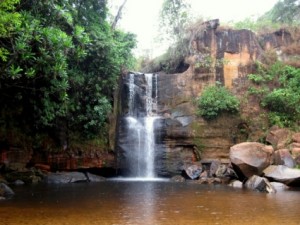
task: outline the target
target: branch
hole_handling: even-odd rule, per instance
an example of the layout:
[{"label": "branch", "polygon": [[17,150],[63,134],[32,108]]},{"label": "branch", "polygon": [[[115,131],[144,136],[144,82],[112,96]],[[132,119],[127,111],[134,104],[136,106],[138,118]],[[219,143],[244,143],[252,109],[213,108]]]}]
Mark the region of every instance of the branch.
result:
[{"label": "branch", "polygon": [[123,4],[120,6],[117,14],[115,17],[113,22],[111,26],[112,30],[114,30],[118,22],[121,17],[122,13],[122,11],[127,1],[128,0],[124,0]]}]

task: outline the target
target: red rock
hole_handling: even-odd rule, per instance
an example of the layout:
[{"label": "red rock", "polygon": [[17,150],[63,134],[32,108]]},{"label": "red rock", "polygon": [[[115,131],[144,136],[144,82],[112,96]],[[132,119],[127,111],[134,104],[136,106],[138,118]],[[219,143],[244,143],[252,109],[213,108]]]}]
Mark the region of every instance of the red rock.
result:
[{"label": "red rock", "polygon": [[287,129],[274,127],[267,136],[266,139],[267,142],[271,144],[276,149],[282,149],[286,147],[290,142],[292,133],[291,132],[291,131]]},{"label": "red rock", "polygon": [[296,133],[292,136],[292,140],[297,143],[300,143],[300,133]]},{"label": "red rock", "polygon": [[34,167],[43,171],[45,171],[49,172],[51,169],[49,165],[41,164],[35,164]]}]

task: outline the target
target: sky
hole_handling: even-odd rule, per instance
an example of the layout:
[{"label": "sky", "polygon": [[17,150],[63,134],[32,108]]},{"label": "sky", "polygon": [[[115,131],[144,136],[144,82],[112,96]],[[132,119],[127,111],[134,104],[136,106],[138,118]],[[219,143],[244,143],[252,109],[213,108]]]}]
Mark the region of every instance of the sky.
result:
[{"label": "sky", "polygon": [[[144,55],[146,50],[150,56],[156,56],[162,53],[165,49],[165,47],[159,45],[157,40],[159,28],[158,22],[159,20],[159,13],[163,0],[128,0],[123,11],[122,18],[119,24],[119,28],[137,34],[138,45],[135,51],[135,55]],[[276,4],[278,0],[188,0],[192,7],[192,11],[195,16],[200,16],[206,19],[220,19],[221,24],[232,21],[240,21],[248,17],[256,17],[268,11]],[[111,0],[115,6],[120,5],[124,0]],[[117,9],[117,6],[111,9]]]}]

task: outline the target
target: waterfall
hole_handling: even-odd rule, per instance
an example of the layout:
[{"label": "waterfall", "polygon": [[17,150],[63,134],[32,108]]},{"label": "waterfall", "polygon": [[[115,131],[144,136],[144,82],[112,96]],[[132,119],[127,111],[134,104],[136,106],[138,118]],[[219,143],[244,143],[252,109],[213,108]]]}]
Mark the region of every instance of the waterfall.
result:
[{"label": "waterfall", "polygon": [[155,127],[155,122],[158,117],[157,114],[157,96],[158,92],[157,87],[157,74],[140,74],[130,73],[127,78],[127,96],[122,96],[127,98],[128,108],[127,114],[123,116],[125,121],[122,134],[122,140],[120,140],[124,157],[122,160],[123,167],[128,170],[128,176],[132,177],[147,178],[155,178],[155,150],[156,146],[154,133]]}]

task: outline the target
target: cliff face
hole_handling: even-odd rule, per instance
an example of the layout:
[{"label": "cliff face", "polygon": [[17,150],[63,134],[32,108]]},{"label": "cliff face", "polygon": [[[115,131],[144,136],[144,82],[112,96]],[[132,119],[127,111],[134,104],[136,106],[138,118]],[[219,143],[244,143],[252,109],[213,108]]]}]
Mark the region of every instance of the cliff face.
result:
[{"label": "cliff face", "polygon": [[186,165],[200,159],[204,161],[219,160],[227,162],[229,153],[230,146],[248,139],[257,140],[261,137],[258,126],[263,126],[264,118],[256,118],[259,107],[255,101],[242,104],[241,115],[236,116],[232,115],[224,115],[213,121],[206,121],[196,115],[197,108],[195,100],[202,92],[205,86],[219,82],[230,89],[243,100],[243,95],[245,94],[247,81],[247,74],[254,72],[254,62],[262,58],[266,50],[273,48],[279,50],[292,42],[291,36],[284,32],[269,34],[258,38],[254,33],[248,30],[235,30],[218,28],[218,20],[213,20],[205,23],[195,32],[191,41],[190,46],[192,54],[186,59],[190,66],[185,72],[177,74],[165,74],[161,73],[158,77],[158,98],[159,112],[163,118],[164,135],[163,140],[166,150],[164,162],[165,166],[164,170],[171,174],[176,174]]}]

